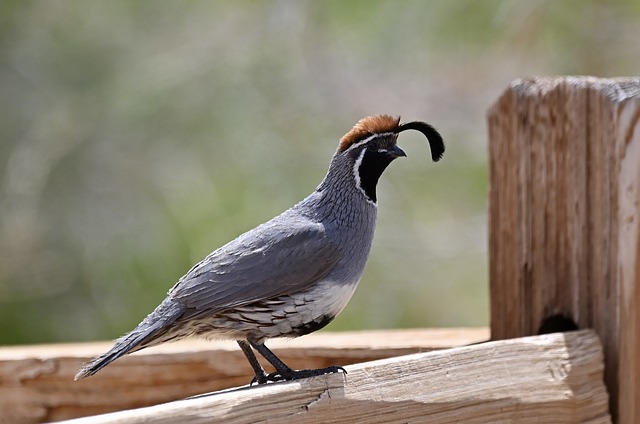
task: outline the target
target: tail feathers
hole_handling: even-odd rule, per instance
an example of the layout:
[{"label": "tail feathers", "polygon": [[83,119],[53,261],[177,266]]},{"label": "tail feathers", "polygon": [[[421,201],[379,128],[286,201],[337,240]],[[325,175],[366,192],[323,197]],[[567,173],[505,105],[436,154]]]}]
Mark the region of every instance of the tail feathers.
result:
[{"label": "tail feathers", "polygon": [[166,333],[170,324],[171,324],[182,314],[183,308],[172,302],[165,301],[142,321],[134,330],[116,340],[112,349],[89,362],[83,365],[73,379],[78,380],[93,375],[110,363],[124,355],[152,345],[152,342],[161,335]]}]

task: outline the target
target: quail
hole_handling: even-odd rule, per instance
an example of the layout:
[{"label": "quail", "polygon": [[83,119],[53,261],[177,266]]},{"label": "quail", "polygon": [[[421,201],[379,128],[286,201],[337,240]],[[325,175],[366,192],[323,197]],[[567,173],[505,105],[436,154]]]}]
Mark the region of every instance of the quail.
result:
[{"label": "quail", "polygon": [[[376,223],[377,205],[376,187],[380,176],[393,160],[407,155],[396,144],[399,133],[408,130],[418,130],[429,142],[433,161],[439,161],[445,149],[442,137],[430,124],[417,121],[400,124],[400,118],[387,115],[376,115],[361,119],[340,141],[325,177],[313,193],[286,211],[214,251],[193,267],[170,289],[165,300],[133,330],[115,341],[111,350],[85,364],[76,375],[76,379],[90,376],[121,356],[148,347],[190,336],[236,340],[255,373],[253,381],[262,384],[270,381],[289,380],[345,371],[342,367],[335,366],[319,369],[293,370],[280,360],[265,344],[266,340],[278,337],[298,337],[321,329],[334,319],[351,298],[362,275],[370,252]],[[253,351],[258,353],[276,369],[267,375]]]}]

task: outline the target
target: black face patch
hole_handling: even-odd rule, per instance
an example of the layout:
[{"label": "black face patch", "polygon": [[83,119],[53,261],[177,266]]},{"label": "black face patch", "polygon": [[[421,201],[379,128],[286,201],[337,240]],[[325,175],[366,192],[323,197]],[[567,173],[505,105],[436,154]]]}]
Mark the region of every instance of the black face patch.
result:
[{"label": "black face patch", "polygon": [[360,182],[360,188],[362,189],[369,200],[375,203],[377,202],[376,187],[380,177],[386,168],[395,158],[385,150],[374,150],[374,148],[365,148],[364,154],[357,170]]}]

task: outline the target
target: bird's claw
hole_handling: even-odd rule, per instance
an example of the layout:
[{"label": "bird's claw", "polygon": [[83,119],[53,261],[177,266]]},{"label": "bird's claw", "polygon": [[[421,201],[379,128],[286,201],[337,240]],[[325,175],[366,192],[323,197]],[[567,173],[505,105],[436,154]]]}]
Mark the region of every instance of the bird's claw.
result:
[{"label": "bird's claw", "polygon": [[269,382],[286,381],[290,381],[307,378],[334,373],[343,372],[346,376],[347,372],[342,366],[331,366],[326,368],[316,369],[295,370],[282,374],[278,372],[274,372],[269,374],[264,373],[260,375],[256,374],[249,385],[256,383],[259,385]]},{"label": "bird's claw", "polygon": [[254,376],[249,385],[252,386],[257,383],[259,385],[266,384],[269,380],[270,382],[269,377],[270,375],[265,374],[267,373],[261,372],[263,373],[258,373]]}]

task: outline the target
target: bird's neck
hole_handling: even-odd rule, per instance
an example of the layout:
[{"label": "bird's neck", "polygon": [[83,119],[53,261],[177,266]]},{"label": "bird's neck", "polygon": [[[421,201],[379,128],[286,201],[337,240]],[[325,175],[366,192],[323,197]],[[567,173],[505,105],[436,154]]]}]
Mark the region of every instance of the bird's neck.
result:
[{"label": "bird's neck", "polygon": [[309,210],[316,214],[315,220],[321,221],[334,220],[338,222],[344,222],[347,226],[351,226],[362,220],[375,225],[377,210],[377,204],[368,199],[366,194],[358,185],[354,175],[353,166],[342,162],[341,158],[334,158],[326,176],[314,192],[303,201],[306,205],[305,210]]}]

